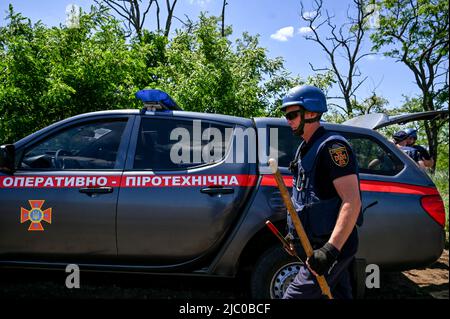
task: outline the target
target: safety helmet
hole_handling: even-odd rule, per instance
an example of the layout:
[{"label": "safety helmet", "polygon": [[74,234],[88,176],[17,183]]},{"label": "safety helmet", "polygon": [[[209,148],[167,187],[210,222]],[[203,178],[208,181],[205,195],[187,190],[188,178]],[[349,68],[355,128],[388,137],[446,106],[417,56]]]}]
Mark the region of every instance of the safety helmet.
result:
[{"label": "safety helmet", "polygon": [[401,130],[393,134],[393,138],[396,143],[399,143],[403,141],[409,137],[409,136],[405,131]]},{"label": "safety helmet", "polygon": [[319,113],[323,113],[327,111],[327,106],[325,94],[318,88],[314,86],[306,85],[302,85],[292,88],[282,100],[282,105],[279,109],[284,112],[288,106],[295,105],[299,105],[308,111],[313,112]]},{"label": "safety helmet", "polygon": [[403,131],[409,136],[407,137],[412,137],[416,139],[417,139],[417,130],[413,128],[408,128]]}]

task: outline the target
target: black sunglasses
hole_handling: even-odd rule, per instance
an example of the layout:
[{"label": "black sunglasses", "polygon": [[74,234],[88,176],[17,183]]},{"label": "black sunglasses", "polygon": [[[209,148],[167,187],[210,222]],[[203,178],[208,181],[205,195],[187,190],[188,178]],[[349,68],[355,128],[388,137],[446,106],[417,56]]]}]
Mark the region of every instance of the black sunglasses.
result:
[{"label": "black sunglasses", "polygon": [[287,120],[291,120],[291,121],[295,119],[302,110],[299,109],[299,110],[292,111],[287,113],[284,115]]}]

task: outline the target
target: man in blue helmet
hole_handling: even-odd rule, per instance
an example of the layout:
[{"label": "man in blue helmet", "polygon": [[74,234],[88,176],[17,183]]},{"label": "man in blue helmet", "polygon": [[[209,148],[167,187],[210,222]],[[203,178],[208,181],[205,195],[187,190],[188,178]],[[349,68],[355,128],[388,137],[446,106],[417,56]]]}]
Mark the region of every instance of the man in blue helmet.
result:
[{"label": "man in blue helmet", "polygon": [[416,145],[417,137],[417,130],[412,128],[408,128],[403,131],[408,135],[406,145],[413,148],[418,151],[419,159],[418,163],[421,167],[426,168],[430,168],[433,166],[434,162],[429,153],[425,148],[420,145]]},{"label": "man in blue helmet", "polygon": [[[321,115],[328,110],[324,93],[316,87],[303,85],[292,88],[283,100],[281,108],[294,134],[303,139],[297,151],[295,159],[291,163],[290,168],[294,175],[293,184],[292,200],[314,250],[313,254],[301,268],[299,272],[286,291],[283,298],[288,299],[300,298],[305,299],[321,298],[322,294],[316,280],[316,275],[324,275],[327,280],[334,298],[352,298],[352,292],[349,268],[357,251],[358,245],[358,237],[356,225],[362,225],[361,202],[357,162],[349,143],[341,136],[334,132],[327,131],[320,123]],[[295,238],[296,234],[289,215],[288,222],[289,236]]]},{"label": "man in blue helmet", "polygon": [[408,137],[409,137],[408,133],[403,130],[396,132],[393,135],[393,139],[396,146],[412,159],[420,166],[424,166],[423,165],[420,160],[420,156],[418,151],[414,148],[411,147],[407,145],[408,143]]}]

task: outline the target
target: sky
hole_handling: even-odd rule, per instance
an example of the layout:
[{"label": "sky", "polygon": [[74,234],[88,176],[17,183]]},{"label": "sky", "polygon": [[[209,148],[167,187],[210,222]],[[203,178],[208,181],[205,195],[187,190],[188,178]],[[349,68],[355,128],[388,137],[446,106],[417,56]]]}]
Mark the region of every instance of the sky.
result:
[{"label": "sky", "polygon": [[[260,34],[260,45],[266,49],[270,58],[280,57],[284,59],[286,69],[293,75],[299,75],[304,79],[316,72],[311,70],[310,63],[316,68],[329,67],[329,63],[325,54],[317,43],[304,39],[310,32],[306,23],[301,18],[301,11],[300,0],[227,0],[228,4],[226,8],[225,21],[227,25],[231,25],[233,29],[232,39],[241,36],[244,31],[252,35]],[[415,83],[413,73],[403,64],[379,54],[363,58],[360,64],[360,69],[363,76],[368,78],[355,94],[359,100],[369,97],[375,91],[377,95],[388,99],[390,108],[394,108],[404,103],[404,95],[412,97],[418,95],[419,91]],[[94,4],[94,0],[0,0],[0,25],[5,25],[5,19],[9,3],[14,6],[15,11],[21,13],[35,23],[40,19],[46,26],[57,26],[66,22],[66,7],[71,4],[79,5],[84,11],[89,11],[90,6]],[[212,15],[220,16],[222,9],[222,0],[178,0],[175,10],[175,15],[182,19],[187,15],[194,22],[201,12],[207,12]],[[343,23],[352,0],[324,0],[324,7],[333,16],[337,25]],[[313,0],[302,0],[305,12],[314,15]],[[363,53],[369,52],[371,45],[368,37],[363,44]],[[329,92],[330,96],[340,95],[337,85]],[[172,30],[182,25],[174,19]],[[154,28],[152,21],[148,21],[145,26],[150,29]],[[319,29],[320,34],[327,35],[328,28]],[[160,1],[162,9],[166,1]]]}]

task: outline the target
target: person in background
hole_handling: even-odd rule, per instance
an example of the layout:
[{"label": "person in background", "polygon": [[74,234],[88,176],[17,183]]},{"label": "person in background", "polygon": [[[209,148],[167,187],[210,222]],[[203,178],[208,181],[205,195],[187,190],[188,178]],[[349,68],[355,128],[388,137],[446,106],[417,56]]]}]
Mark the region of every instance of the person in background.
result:
[{"label": "person in background", "polygon": [[419,145],[415,145],[415,144],[417,140],[417,130],[412,128],[409,128],[404,130],[407,134],[408,135],[407,140],[407,146],[413,148],[417,150],[419,154],[419,160],[423,163],[423,167],[428,168],[432,168],[434,164],[434,160],[431,157],[428,151],[423,146]]},{"label": "person in background", "polygon": [[393,134],[393,139],[396,146],[416,162],[420,167],[425,168],[425,164],[421,160],[418,150],[412,147],[408,146],[408,137],[409,137],[408,133],[403,130],[402,130]]}]

